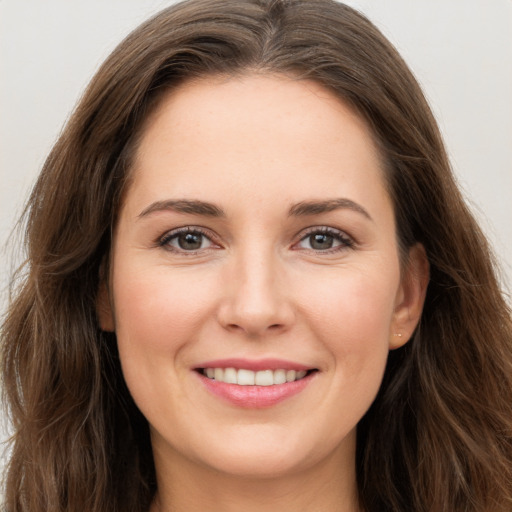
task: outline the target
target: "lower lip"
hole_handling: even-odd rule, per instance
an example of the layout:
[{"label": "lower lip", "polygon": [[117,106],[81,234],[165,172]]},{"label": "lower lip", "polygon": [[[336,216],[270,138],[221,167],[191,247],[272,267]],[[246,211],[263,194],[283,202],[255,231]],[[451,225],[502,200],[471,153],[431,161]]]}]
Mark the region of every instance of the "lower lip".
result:
[{"label": "lower lip", "polygon": [[229,384],[211,379],[201,374],[197,374],[209,392],[225,400],[238,407],[254,409],[267,408],[282,402],[304,390],[312,380],[317,372],[313,372],[299,380],[287,383],[268,386],[249,385],[244,386],[233,384]]}]

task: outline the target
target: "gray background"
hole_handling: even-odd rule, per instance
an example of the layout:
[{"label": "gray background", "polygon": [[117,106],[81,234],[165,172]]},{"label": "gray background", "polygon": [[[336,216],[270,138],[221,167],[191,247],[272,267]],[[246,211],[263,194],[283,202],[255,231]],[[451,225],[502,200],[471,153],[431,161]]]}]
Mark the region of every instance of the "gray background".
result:
[{"label": "gray background", "polygon": [[[512,287],[512,0],[353,0],[348,2],[368,15],[397,47],[418,77],[434,110],[445,138],[455,171],[464,192],[495,248],[504,271],[504,289]],[[0,315],[6,310],[8,277],[12,267],[19,263],[22,257],[6,247],[8,236],[21,210],[40,167],[73,107],[95,70],[119,41],[143,20],[173,2],[159,0],[0,0]]]},{"label": "gray background", "polygon": [[[495,248],[501,262],[509,288],[512,281],[512,0],[355,0],[348,2],[366,13],[396,45],[419,79],[439,121],[460,184]],[[11,267],[20,261],[5,247],[8,236],[47,153],[92,74],[121,38],[146,18],[173,2],[157,0],[0,0],[0,313],[5,310],[8,278]]]},{"label": "gray background", "polygon": [[[512,281],[512,0],[353,0],[348,2],[368,15],[394,43],[410,65],[424,88],[439,121],[460,184],[498,253],[509,288]],[[173,2],[158,0],[0,0],[0,311],[5,310],[6,290],[10,268],[18,261],[4,245],[47,153],[92,74],[121,38],[146,18]]]},{"label": "gray background", "polygon": [[[460,184],[496,250],[505,274],[504,286],[511,287],[512,274],[512,0],[353,0],[348,2],[368,15],[400,50],[423,86],[437,116]],[[92,74],[120,39],[147,17],[173,2],[158,0],[0,0],[0,312],[5,310],[7,281],[11,267],[19,261],[4,245],[47,153]]]}]

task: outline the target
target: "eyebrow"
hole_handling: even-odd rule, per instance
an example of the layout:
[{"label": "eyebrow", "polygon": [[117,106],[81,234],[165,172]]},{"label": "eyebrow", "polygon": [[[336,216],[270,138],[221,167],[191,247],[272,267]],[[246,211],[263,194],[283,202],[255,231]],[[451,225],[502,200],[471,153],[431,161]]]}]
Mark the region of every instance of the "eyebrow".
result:
[{"label": "eyebrow", "polygon": [[[215,204],[198,200],[186,200],[168,200],[156,201],[143,210],[137,217],[142,218],[156,212],[166,211],[210,217],[226,217],[225,212]],[[348,209],[361,214],[370,220],[373,220],[367,211],[359,204],[349,199],[342,198],[317,201],[306,201],[300,202],[292,206],[289,210],[288,215],[294,217],[314,215],[326,213],[339,209]]]},{"label": "eyebrow", "polygon": [[338,198],[336,199],[331,199],[319,201],[307,201],[298,203],[292,206],[289,211],[289,216],[301,216],[316,215],[333,211],[339,209],[348,209],[361,214],[368,219],[374,221],[367,210],[357,203],[349,199],[343,198]]},{"label": "eyebrow", "polygon": [[198,215],[210,217],[225,217],[225,214],[223,210],[217,206],[211,203],[197,200],[162,200],[153,203],[143,210],[137,217],[141,218],[145,217],[155,212],[166,211],[173,211],[179,213]]}]

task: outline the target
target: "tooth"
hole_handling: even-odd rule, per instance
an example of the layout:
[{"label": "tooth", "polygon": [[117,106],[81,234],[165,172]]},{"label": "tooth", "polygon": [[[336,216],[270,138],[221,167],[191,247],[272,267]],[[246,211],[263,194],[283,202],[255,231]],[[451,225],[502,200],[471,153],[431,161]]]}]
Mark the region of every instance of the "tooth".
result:
[{"label": "tooth", "polygon": [[301,379],[307,375],[307,370],[299,370],[301,371],[280,369],[274,370],[263,370],[255,372],[247,369],[238,369],[232,368],[204,368],[203,373],[209,378],[217,381],[231,384],[268,386],[282,384]]},{"label": "tooth", "polygon": [[296,371],[294,370],[288,370],[286,373],[286,381],[289,382],[293,382],[296,378]]},{"label": "tooth", "polygon": [[226,383],[237,384],[237,371],[233,368],[226,368],[224,371],[224,382]]},{"label": "tooth", "polygon": [[274,384],[282,384],[286,382],[286,371],[281,369],[273,371],[273,376]]},{"label": "tooth", "polygon": [[264,371],[260,371],[256,372],[255,377],[255,383],[256,385],[265,386],[269,386],[274,384],[273,374],[273,370],[262,370]]},{"label": "tooth", "polygon": [[237,377],[237,381],[238,385],[254,385],[255,381],[255,372],[250,370],[243,369],[239,369],[238,372]]}]

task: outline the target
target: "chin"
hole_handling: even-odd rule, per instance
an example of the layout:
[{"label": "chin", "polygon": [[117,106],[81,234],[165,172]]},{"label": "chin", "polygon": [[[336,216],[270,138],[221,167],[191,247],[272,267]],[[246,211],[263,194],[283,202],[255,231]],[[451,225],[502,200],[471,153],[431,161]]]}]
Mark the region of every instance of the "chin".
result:
[{"label": "chin", "polygon": [[234,477],[250,479],[258,479],[281,478],[306,470],[317,462],[310,456],[303,454],[293,453],[289,453],[288,450],[269,449],[259,450],[256,448],[253,450],[248,450],[243,453],[230,453],[221,457],[206,461],[203,459],[202,463],[207,462],[209,467],[221,473]]},{"label": "chin", "polygon": [[327,434],[322,438],[314,437],[315,432],[301,431],[294,432],[282,425],[270,425],[254,424],[240,426],[223,435],[218,432],[212,440],[199,431],[201,438],[186,452],[182,450],[180,454],[183,458],[207,469],[230,476],[252,479],[280,478],[293,475],[311,469],[321,462],[345,451],[353,455],[355,448],[355,430],[353,436],[350,434],[343,439],[333,438]]}]

